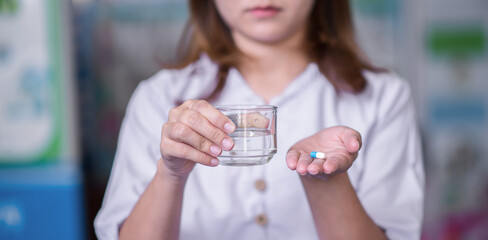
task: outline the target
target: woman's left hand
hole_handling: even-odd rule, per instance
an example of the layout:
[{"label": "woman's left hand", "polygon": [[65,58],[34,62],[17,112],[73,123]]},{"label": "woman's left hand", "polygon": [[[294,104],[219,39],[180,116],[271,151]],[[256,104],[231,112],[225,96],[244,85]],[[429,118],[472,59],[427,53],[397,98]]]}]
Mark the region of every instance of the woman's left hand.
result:
[{"label": "woman's left hand", "polygon": [[[330,176],[347,171],[351,166],[353,162],[356,158],[361,147],[361,135],[356,131],[350,128],[342,126],[326,128],[311,136],[301,140],[294,144],[288,151],[286,159],[287,165],[291,170],[295,170],[301,175],[309,174],[321,178],[325,179]],[[313,159],[310,155],[312,151],[322,152],[326,154],[324,159]]]}]

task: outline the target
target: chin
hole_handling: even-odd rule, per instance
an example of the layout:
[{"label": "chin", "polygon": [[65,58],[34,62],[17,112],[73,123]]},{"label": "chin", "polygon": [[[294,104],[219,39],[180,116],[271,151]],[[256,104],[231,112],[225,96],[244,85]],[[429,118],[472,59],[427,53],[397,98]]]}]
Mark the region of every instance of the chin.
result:
[{"label": "chin", "polygon": [[258,30],[252,31],[247,34],[244,34],[249,38],[255,41],[269,44],[278,43],[283,41],[290,37],[291,33],[287,31],[274,29],[260,29]]}]

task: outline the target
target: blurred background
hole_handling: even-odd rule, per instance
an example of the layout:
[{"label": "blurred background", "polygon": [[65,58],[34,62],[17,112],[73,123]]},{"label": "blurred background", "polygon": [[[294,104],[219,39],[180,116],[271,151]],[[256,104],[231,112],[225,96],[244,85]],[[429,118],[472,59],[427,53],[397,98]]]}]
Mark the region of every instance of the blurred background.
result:
[{"label": "blurred background", "polygon": [[[0,239],[94,239],[93,220],[100,207],[113,159],[120,125],[128,100],[137,84],[159,70],[162,62],[172,62],[179,37],[188,15],[186,0],[0,0]],[[423,140],[427,178],[425,209],[422,239],[488,239],[488,131],[488,0],[352,0],[358,41],[368,55],[376,64],[393,70],[410,82],[416,102]]]}]

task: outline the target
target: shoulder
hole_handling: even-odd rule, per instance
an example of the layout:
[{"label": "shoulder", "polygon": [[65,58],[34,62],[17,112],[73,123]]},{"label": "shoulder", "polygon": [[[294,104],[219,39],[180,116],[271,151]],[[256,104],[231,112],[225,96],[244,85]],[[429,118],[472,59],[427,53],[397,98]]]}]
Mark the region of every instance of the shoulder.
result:
[{"label": "shoulder", "polygon": [[378,73],[367,71],[363,73],[366,79],[367,83],[366,88],[364,92],[371,95],[377,99],[387,99],[401,97],[405,97],[410,96],[411,92],[409,84],[406,80],[400,77],[394,72],[382,72]]},{"label": "shoulder", "polygon": [[206,94],[206,91],[213,89],[212,84],[215,84],[215,76],[217,69],[217,65],[212,62],[208,57],[202,56],[199,60],[181,69],[165,69],[161,70],[151,77],[140,82],[132,95],[128,105],[126,114],[145,116],[153,114],[161,115],[164,118],[168,111],[175,106],[177,102],[189,99],[195,99],[200,98]]},{"label": "shoulder", "polygon": [[411,89],[408,82],[393,72],[383,72],[377,73],[369,71],[365,71],[364,73],[367,83],[366,87],[363,92],[359,94],[360,98],[365,101],[367,101],[374,105],[378,110],[377,114],[384,116],[390,113],[400,111],[406,107],[411,105],[412,99]]},{"label": "shoulder", "polygon": [[211,89],[211,87],[215,82],[215,78],[218,68],[217,64],[211,61],[209,57],[205,55],[202,55],[199,60],[181,69],[163,69],[148,79],[141,82],[136,91],[144,92],[144,94],[151,96],[156,96],[159,98],[165,98],[165,100],[174,102],[178,100],[183,100],[187,99],[200,98],[204,95],[206,90]]},{"label": "shoulder", "polygon": [[352,93],[339,94],[340,104],[340,112],[345,119],[349,119],[352,114],[356,114],[361,121],[360,125],[364,123],[369,123],[365,125],[372,127],[379,126],[400,118],[410,121],[416,117],[415,108],[410,87],[408,82],[392,72],[373,72],[365,71],[363,74],[367,81],[365,89],[361,92],[356,94]]}]

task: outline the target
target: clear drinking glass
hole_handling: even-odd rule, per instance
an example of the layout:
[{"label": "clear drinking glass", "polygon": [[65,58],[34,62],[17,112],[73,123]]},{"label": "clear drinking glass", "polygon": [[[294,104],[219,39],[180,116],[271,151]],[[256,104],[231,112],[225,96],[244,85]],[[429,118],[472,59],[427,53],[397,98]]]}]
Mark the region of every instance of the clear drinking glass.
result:
[{"label": "clear drinking glass", "polygon": [[277,107],[269,105],[231,105],[225,106],[214,106],[220,111],[234,122],[237,128],[235,132],[228,134],[234,141],[234,148],[230,151],[223,151],[219,158],[221,165],[232,166],[241,166],[262,165],[267,163],[275,155],[277,150],[276,129],[276,120]]}]

